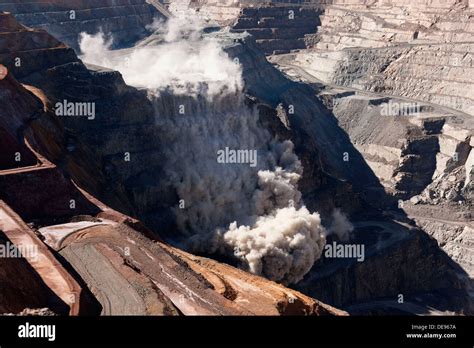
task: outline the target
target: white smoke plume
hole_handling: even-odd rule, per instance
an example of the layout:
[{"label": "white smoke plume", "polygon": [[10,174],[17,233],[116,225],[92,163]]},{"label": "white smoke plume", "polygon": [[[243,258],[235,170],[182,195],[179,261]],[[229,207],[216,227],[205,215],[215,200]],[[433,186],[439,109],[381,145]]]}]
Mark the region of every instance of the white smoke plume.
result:
[{"label": "white smoke plume", "polygon": [[[84,61],[120,70],[128,84],[149,88],[149,97],[155,109],[156,127],[160,129],[159,140],[163,145],[163,171],[160,175],[160,185],[173,188],[185,205],[184,209],[178,205],[173,209],[178,230],[184,237],[183,247],[195,252],[220,253],[237,258],[249,271],[286,284],[298,282],[321,256],[325,242],[326,231],[321,223],[319,214],[309,212],[303,203],[297,186],[303,171],[291,141],[279,141],[260,125],[258,111],[245,105],[241,67],[229,58],[217,40],[208,38],[201,33],[202,25],[194,16],[183,19],[172,19],[165,25],[154,28],[162,39],[147,45],[140,45],[128,52],[128,64],[118,62],[116,52],[112,52],[103,36],[82,35],[81,46]],[[257,151],[257,165],[253,167],[245,163],[220,163],[216,160],[218,152],[225,148]],[[344,228],[343,224],[338,224],[335,229]],[[183,114],[177,112],[178,108],[184,110]]]},{"label": "white smoke plume", "polygon": [[351,234],[354,229],[353,225],[351,223],[348,219],[346,215],[336,208],[332,214],[332,221],[330,226],[328,229],[329,234],[335,234],[341,242],[345,242],[349,241],[351,237]]},{"label": "white smoke plume", "polygon": [[235,222],[231,224],[228,231],[224,235],[225,245],[233,246],[235,255],[245,261],[252,273],[261,274],[268,278],[282,281],[286,283],[295,283],[301,280],[305,274],[309,271],[316,260],[320,258],[325,244],[325,231],[322,225],[318,214],[312,214],[304,207],[296,210],[293,206],[274,210],[272,214],[258,217],[257,221],[251,226],[239,225]]},{"label": "white smoke plume", "polygon": [[112,41],[107,39],[103,33],[92,35],[81,33],[80,40],[81,58],[87,63],[111,68],[121,72],[126,83],[134,86],[157,90],[170,89],[174,94],[189,95],[202,95],[213,96],[226,91],[233,93],[242,89],[241,69],[240,65],[229,58],[215,38],[205,37],[201,34],[205,24],[196,16],[188,16],[184,18],[172,17],[166,23],[156,22],[151,26],[156,30],[156,40],[145,46],[138,46],[131,50],[126,50],[115,52],[111,50]]}]

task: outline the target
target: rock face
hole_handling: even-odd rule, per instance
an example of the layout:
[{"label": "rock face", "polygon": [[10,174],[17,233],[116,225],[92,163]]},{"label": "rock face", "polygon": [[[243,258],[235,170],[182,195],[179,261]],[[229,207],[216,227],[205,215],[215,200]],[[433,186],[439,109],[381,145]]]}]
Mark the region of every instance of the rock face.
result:
[{"label": "rock face", "polygon": [[[51,159],[58,160],[62,145],[62,129],[52,113],[47,111],[40,97],[44,97],[37,89],[20,85],[2,64],[3,73],[0,82],[2,103],[6,106],[0,112],[0,129],[13,146],[2,149],[4,160],[0,174],[1,197],[0,204],[0,228],[8,244],[21,252],[21,258],[2,256],[2,261],[5,265],[3,276],[11,275],[11,267],[15,265],[24,272],[18,276],[18,283],[9,279],[2,281],[3,291],[7,297],[1,299],[8,304],[2,304],[2,311],[7,312],[19,313],[25,308],[42,308],[47,307],[59,314],[86,314],[89,310],[78,305],[79,301],[89,302],[88,294],[82,290],[78,284],[34,233],[30,226],[25,223],[23,219],[40,224],[53,222],[74,216],[76,208],[83,213],[99,212],[98,208],[84,198],[74,185],[57,167],[37,151],[41,151]],[[39,291],[37,295],[32,295],[30,300],[25,300],[20,293],[28,297],[27,286],[24,282],[31,280],[31,289]],[[13,299],[18,292],[18,301]],[[34,94],[39,92],[39,97]]]},{"label": "rock face", "polygon": [[[385,227],[383,222],[356,224],[357,242],[363,242],[366,248],[365,253],[367,259],[363,262],[343,260],[326,259],[319,265],[315,265],[314,271],[295,287],[303,292],[322,299],[327,302],[346,309],[352,314],[354,304],[371,303],[374,299],[373,294],[378,294],[379,300],[383,300],[392,306],[392,310],[408,313],[421,313],[426,305],[433,306],[433,314],[437,311],[447,313],[471,313],[471,305],[465,295],[457,296],[462,293],[462,281],[451,272],[447,256],[437,251],[438,247],[426,234],[414,228],[401,228],[388,222]],[[400,293],[404,298],[404,304],[400,305],[397,300]],[[385,252],[381,253],[375,250],[384,244]],[[410,305],[416,305],[420,307],[414,311],[410,310]],[[397,231],[395,236],[389,232],[393,227]],[[379,269],[388,270],[398,269],[396,272],[384,272]],[[377,231],[376,227],[384,227],[381,232]],[[372,243],[366,239],[371,234]],[[435,294],[431,292],[434,288],[438,289]],[[441,273],[445,275],[440,277]]]},{"label": "rock face", "polygon": [[74,51],[44,31],[40,30],[27,28],[21,25],[10,15],[4,13],[0,13],[0,30],[2,30],[2,42],[0,54],[0,58],[2,62],[9,70],[13,74],[19,78],[33,74],[38,71],[46,68],[64,64],[74,61],[78,61]]},{"label": "rock face", "polygon": [[320,22],[321,9],[317,7],[304,8],[287,4],[283,6],[267,6],[260,1],[201,1],[179,0],[170,2],[169,7],[172,13],[179,15],[191,9],[197,11],[198,15],[211,23],[215,23],[219,25],[230,25],[235,32],[248,32],[255,38],[258,48],[266,54],[281,53],[287,53],[293,50],[307,48],[305,37],[309,34],[314,34]]},{"label": "rock face", "polygon": [[199,14],[205,19],[216,23],[229,24],[236,20],[239,15],[241,7],[240,3],[235,1],[226,1],[214,0],[206,1],[184,0],[174,0],[165,2],[172,13],[180,15],[190,10],[199,11]]},{"label": "rock face", "polygon": [[[470,118],[456,115],[448,110],[423,103],[360,93],[353,91],[341,93],[336,90],[323,92],[323,96],[331,103],[333,112],[339,120],[339,124],[345,129],[374,172],[388,190],[396,197],[407,199],[423,192],[428,185],[444,177],[453,170],[462,168],[465,164],[471,149],[469,142],[470,137],[468,129],[472,127]],[[456,130],[461,134],[457,139],[449,135],[451,129]],[[463,185],[459,185],[456,189],[459,194],[463,194]],[[464,190],[464,196],[469,197],[469,190]]]},{"label": "rock face", "polygon": [[[473,109],[472,81],[466,78],[473,68],[472,45],[474,26],[472,21],[473,9],[466,1],[450,1],[439,3],[415,1],[410,4],[386,1],[375,1],[369,5],[363,1],[356,1],[349,4],[336,1],[333,5],[325,7],[323,18],[317,32],[314,36],[314,50],[302,52],[295,61],[313,69],[314,76],[326,82],[372,91],[418,99],[456,109],[472,115]],[[436,79],[438,83],[426,89],[430,79]]]},{"label": "rock face", "polygon": [[[314,46],[290,55],[269,58],[285,72],[299,80],[312,84],[316,92],[331,110],[382,184],[388,194],[398,200],[398,206],[426,233],[434,237],[447,254],[458,262],[463,271],[457,275],[459,280],[472,289],[472,248],[470,244],[472,217],[472,114],[472,79],[466,78],[472,70],[473,6],[466,1],[431,2],[427,1],[396,2],[390,1],[335,1],[325,7],[317,33],[307,40]],[[385,312],[394,303],[378,303],[376,311]],[[351,307],[351,311],[368,310],[367,304]],[[305,284],[314,284],[310,279]]]},{"label": "rock face", "polygon": [[392,1],[356,1],[348,2],[336,0],[326,7],[319,30],[316,35],[316,48],[333,51],[349,47],[364,47],[368,48],[392,46],[396,44],[418,44],[442,42],[459,42],[470,41],[472,30],[472,24],[469,18],[469,13],[464,12],[468,5],[466,1],[445,1],[441,2],[415,1],[410,2]]},{"label": "rock face", "polygon": [[254,8],[244,7],[241,11],[237,20],[233,26],[233,30],[237,32],[248,32],[255,38],[258,46],[265,54],[286,53],[296,49],[306,48],[305,35],[315,32],[316,27],[319,23],[320,10],[316,8],[305,8],[286,6],[284,7],[264,7]]},{"label": "rock face", "polygon": [[[451,201],[461,196],[468,200],[471,196],[471,165],[468,159],[471,151],[470,139],[472,135],[472,81],[467,78],[472,67],[472,7],[466,2],[449,2],[437,3],[415,2],[411,5],[378,1],[368,4],[362,1],[356,1],[349,4],[338,2],[326,7],[322,21],[315,38],[315,49],[303,50],[282,62],[289,69],[297,70],[300,66],[315,80],[331,86],[333,91],[323,93],[332,103],[333,111],[385,186],[405,194],[405,198],[421,193],[427,186],[431,187],[423,196],[439,197],[449,193]],[[455,178],[451,185],[446,181],[452,170]],[[372,125],[364,130],[361,125],[368,121]],[[360,115],[352,121],[353,111]],[[348,94],[340,94],[339,87]],[[429,83],[435,78],[436,84]],[[370,92],[365,95],[362,90]]]},{"label": "rock face", "polygon": [[[334,92],[324,92],[334,106],[333,111],[385,186],[396,191],[404,199],[420,193],[429,186],[423,197],[431,196],[436,201],[448,194],[450,200],[471,199],[471,163],[468,159],[472,148],[470,141],[472,134],[472,80],[467,78],[472,68],[472,7],[465,2],[428,3],[416,2],[410,5],[387,2],[375,2],[367,6],[365,2],[357,1],[351,4],[337,3],[326,7],[323,19],[315,37],[315,48],[301,51],[284,62],[289,69],[301,67],[315,79],[334,88]],[[450,176],[455,178],[451,185],[446,179]],[[362,125],[368,122],[372,125],[364,130]],[[359,115],[354,122],[352,115],[355,111]],[[386,96],[399,96],[403,98],[398,99]],[[344,94],[340,94],[339,87],[343,88]],[[435,78],[436,84],[429,83]],[[370,92],[365,95],[361,90]]]},{"label": "rock face", "polygon": [[26,4],[22,0],[9,1],[0,1],[0,11],[9,12],[13,14],[19,22],[30,27],[44,29],[61,41],[76,49],[78,48],[78,37],[80,33],[85,32],[95,34],[101,31],[111,36],[116,47],[132,44],[145,36],[148,32],[147,26],[151,24],[155,18],[165,18],[158,10],[144,0],[111,0],[89,1],[72,1],[58,0],[45,2],[41,1],[31,1]]},{"label": "rock face", "polygon": [[[398,46],[383,48],[350,48],[339,51],[323,53],[319,50],[298,54],[295,62],[301,66],[309,66],[315,76],[326,83],[350,87],[375,92],[411,98],[440,105],[469,114],[474,114],[472,88],[472,80],[466,78],[473,68],[472,57],[473,47],[472,43],[455,44],[451,43],[450,44],[424,45]],[[436,79],[439,83],[426,89],[429,79]],[[428,60],[431,64],[427,65]]]}]

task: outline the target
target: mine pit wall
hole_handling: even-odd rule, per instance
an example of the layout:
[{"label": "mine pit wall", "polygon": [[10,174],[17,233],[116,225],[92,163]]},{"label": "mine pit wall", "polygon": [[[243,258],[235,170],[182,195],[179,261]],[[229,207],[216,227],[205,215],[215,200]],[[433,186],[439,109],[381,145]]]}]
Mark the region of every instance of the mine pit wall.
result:
[{"label": "mine pit wall", "polygon": [[266,54],[287,53],[293,50],[303,49],[307,47],[306,40],[306,35],[315,33],[317,27],[320,23],[320,16],[322,12],[322,5],[327,2],[323,0],[312,2],[310,6],[304,6],[299,2],[291,2],[279,3],[278,7],[272,2],[259,1],[255,0],[239,1],[205,1],[197,2],[185,0],[172,1],[169,7],[172,13],[182,14],[189,8],[198,10],[198,15],[205,19],[222,26],[230,26],[234,32],[242,32],[246,31],[255,37],[258,47]]},{"label": "mine pit wall", "polygon": [[[182,13],[191,8],[198,10],[198,14],[214,23],[224,26],[230,26],[236,31],[247,31],[255,37],[259,46],[267,55],[285,53],[311,47],[334,49],[340,49],[346,47],[381,47],[414,40],[418,42],[461,42],[470,40],[469,25],[465,20],[458,21],[447,12],[454,8],[460,10],[468,5],[468,0],[451,0],[447,1],[437,0],[395,1],[391,0],[370,1],[366,0],[286,0],[261,1],[255,0],[227,1],[211,0],[203,1],[175,0],[169,2],[171,12]],[[289,17],[289,10],[296,14],[292,21]],[[405,9],[414,10],[407,14]]]},{"label": "mine pit wall", "polygon": [[288,53],[294,50],[307,48],[305,37],[308,34],[314,34],[318,25],[320,24],[320,16],[323,10],[316,8],[304,8],[293,6],[286,6],[284,7],[260,7],[256,8],[246,7],[242,9],[239,17],[233,25],[233,31],[238,32],[247,32],[253,35],[259,48],[266,54],[284,53]]},{"label": "mine pit wall", "polygon": [[[83,197],[81,193],[55,168],[47,168],[6,175],[0,175],[0,190],[3,192],[2,197],[22,218],[29,222],[34,221],[39,221],[43,223],[54,223],[56,218],[60,221],[82,214],[95,215],[101,211]],[[46,218],[51,220],[45,221]]]},{"label": "mine pit wall", "polygon": [[[403,294],[405,301],[409,302],[413,300],[419,295],[425,293],[438,294],[430,301],[428,296],[426,305],[443,310],[453,310],[470,315],[474,309],[463,289],[464,285],[454,274],[451,266],[452,262],[447,255],[439,251],[437,244],[424,233],[419,231],[411,231],[409,237],[401,241],[399,245],[386,248],[376,255],[370,256],[362,263],[354,262],[334,268],[335,261],[332,267],[316,267],[300,282],[294,288],[298,290],[333,306],[345,309],[349,306],[359,303],[376,300],[386,300],[396,303],[398,294]],[[395,273],[386,271],[391,269],[397,269]],[[373,298],[373,294],[377,294],[377,298]]]},{"label": "mine pit wall", "polygon": [[30,1],[26,4],[21,0],[0,1],[0,11],[9,12],[13,14],[19,22],[30,27],[44,29],[61,41],[66,43],[74,49],[78,50],[78,37],[81,32],[86,32],[90,34],[95,34],[101,31],[113,37],[115,47],[127,46],[136,42],[148,33],[147,26],[151,24],[155,18],[165,18],[154,6],[149,4],[144,0],[81,0],[69,1],[65,0],[39,1]]},{"label": "mine pit wall", "polygon": [[[406,198],[418,193],[434,180],[447,175],[452,170],[459,172],[459,166],[464,166],[467,179],[464,184],[466,197],[470,195],[469,188],[472,183],[472,147],[469,143],[469,130],[473,128],[469,119],[474,113],[474,83],[470,77],[474,73],[473,52],[474,25],[472,21],[472,1],[388,1],[334,0],[331,6],[326,6],[317,34],[306,39],[318,50],[303,50],[297,53],[294,63],[325,83],[392,96],[394,100],[398,96],[442,106],[444,112],[436,111],[445,121],[454,115],[460,115],[460,119],[455,119],[456,125],[447,125],[441,129],[428,130],[430,122],[433,126],[437,121],[422,120],[410,115],[410,122],[419,124],[423,136],[409,136],[407,146],[400,155],[398,163],[393,163],[391,157],[387,160],[378,158],[385,146],[395,147],[382,139],[375,143],[362,140],[364,156],[379,177],[389,186],[394,185],[399,194]],[[436,114],[426,110],[425,115],[434,120]],[[341,98],[343,105],[349,104],[349,98]],[[461,136],[452,136],[450,126]],[[344,114],[340,106],[336,112]],[[414,148],[424,149],[422,154]],[[454,154],[460,158],[453,162]],[[400,143],[394,148],[402,149]],[[345,129],[351,133],[350,127]]]},{"label": "mine pit wall", "polygon": [[456,118],[447,114],[437,114],[430,105],[421,107],[423,115],[388,116],[380,112],[389,103],[399,104],[405,101],[397,99],[372,97],[353,94],[335,94],[325,96],[332,105],[332,111],[337,118],[341,127],[345,129],[369,165],[391,195],[399,199],[408,199],[429,189],[439,180],[445,181],[454,173],[459,183],[455,189],[450,190],[454,183],[444,187],[442,196],[447,195],[454,201],[459,194],[468,201],[472,201],[472,175],[473,157],[472,122],[467,118]]},{"label": "mine pit wall", "polygon": [[214,0],[206,1],[184,0],[170,0],[168,6],[171,13],[181,15],[189,11],[189,9],[197,11],[202,18],[210,20],[210,21],[224,25],[229,25],[238,18],[241,8],[240,3],[233,1],[224,1]]},{"label": "mine pit wall", "polygon": [[[438,45],[426,45],[411,47],[391,47],[375,49],[355,48],[334,53],[323,54],[308,52],[303,52],[297,56],[296,61],[300,64],[310,61],[309,71],[325,82],[337,85],[391,95],[411,98],[440,105],[474,115],[474,82],[469,78],[474,72],[474,44],[440,44]],[[438,82],[433,85],[427,83],[434,80]]]},{"label": "mine pit wall", "polygon": [[[80,212],[87,213],[98,212],[98,208],[89,203],[58,167],[35,151],[39,151],[52,160],[60,162],[64,152],[63,143],[64,133],[58,119],[48,111],[42,100],[32,92],[33,88],[27,89],[14,78],[12,73],[8,72],[0,81],[0,87],[3,92],[0,96],[0,101],[4,105],[0,111],[0,131],[6,134],[4,140],[8,139],[16,145],[12,148],[1,149],[4,156],[10,160],[16,158],[15,149],[21,149],[20,154],[27,154],[19,158],[15,166],[0,171],[0,192],[3,200],[28,222],[35,220],[42,220],[47,217],[52,219],[70,217]],[[73,209],[70,200],[74,200]],[[0,24],[4,23],[1,16]],[[29,32],[34,37],[34,32]]]},{"label": "mine pit wall", "polygon": [[438,140],[435,136],[427,135],[419,135],[408,140],[402,151],[400,161],[398,167],[394,173],[396,178],[398,179],[395,188],[406,193],[405,198],[410,197],[421,192],[431,182],[436,166],[436,155],[439,150]]},{"label": "mine pit wall", "polygon": [[333,105],[332,111],[337,118],[340,126],[348,133],[351,139],[379,179],[389,191],[394,189],[393,195],[398,198],[408,198],[421,192],[431,181],[436,165],[436,156],[439,152],[438,137],[432,132],[439,133],[442,124],[435,127],[431,125],[438,122],[424,122],[425,126],[416,126],[410,122],[410,118],[416,118],[416,116],[385,116],[380,114],[380,108],[393,100],[386,98],[370,98],[365,96],[349,95],[327,95]]},{"label": "mine pit wall", "polygon": [[[333,6],[326,6],[317,35],[312,35],[313,43],[318,50],[327,52],[302,51],[296,60],[307,66],[306,60],[313,61],[311,68],[317,77],[325,82],[350,87],[413,98],[441,105],[473,115],[474,107],[473,81],[467,77],[473,74],[474,65],[473,46],[472,42],[474,35],[474,25],[471,19],[472,10],[466,9],[467,1],[432,1],[428,0],[406,1],[390,1],[334,0]],[[438,82],[427,90],[427,80]]]},{"label": "mine pit wall", "polygon": [[[59,57],[55,57],[57,50],[66,49],[64,45],[44,31],[32,31],[22,27],[19,31],[2,33],[2,40],[7,40],[7,45],[2,45],[2,49],[0,57],[1,59],[7,58],[7,54],[15,52],[16,53],[21,53],[21,55],[17,54],[14,58],[21,58],[24,63],[30,63],[25,65],[21,71],[21,73],[25,76],[37,71],[39,67],[44,68],[44,62],[48,59],[47,55],[49,54],[50,61],[55,61],[56,65]],[[9,69],[13,72],[16,70],[16,77],[19,77],[20,69]],[[32,56],[27,56],[29,49],[32,49],[37,52],[31,52]],[[44,57],[38,57],[38,52],[42,52]],[[6,17],[6,15],[2,13],[1,17]],[[32,58],[35,57],[36,61]]]},{"label": "mine pit wall", "polygon": [[[49,75],[55,83],[47,86],[48,94],[60,100],[64,98],[74,101],[86,101],[95,103],[97,116],[93,121],[82,118],[60,118],[70,135],[69,143],[75,148],[69,155],[69,169],[80,186],[111,207],[129,215],[143,219],[143,207],[154,209],[162,198],[157,193],[156,188],[159,182],[150,182],[150,178],[158,169],[161,158],[158,145],[160,140],[154,126],[154,117],[151,104],[147,98],[146,91],[140,91],[126,85],[119,73],[111,71],[100,71],[88,70],[84,65],[58,67],[49,71]],[[83,89],[75,84],[77,78],[94,86],[90,94],[83,96]],[[76,86],[67,91],[63,91],[62,85]],[[125,153],[130,153],[130,163],[124,160]]]},{"label": "mine pit wall", "polygon": [[[51,306],[51,298],[55,296],[58,303],[60,299],[56,297],[31,266],[24,258],[8,258],[0,257],[0,292],[3,296],[0,296],[0,313],[12,313],[17,314],[28,308],[46,308]],[[5,245],[10,242],[0,230],[0,244]]]},{"label": "mine pit wall", "polygon": [[46,69],[56,66],[78,61],[74,51],[44,31],[40,30],[33,30],[19,24],[12,15],[0,12],[0,31],[2,35],[2,43],[0,46],[0,63],[6,66],[11,74],[16,78],[20,79]]},{"label": "mine pit wall", "polygon": [[348,47],[365,47],[370,48],[392,46],[409,43],[414,44],[467,42],[472,41],[472,35],[474,27],[470,18],[473,10],[460,4],[447,8],[425,7],[418,8],[391,6],[384,6],[380,4],[369,7],[345,6],[327,6],[322,17],[322,23],[314,37],[315,47],[324,50],[339,50]]},{"label": "mine pit wall", "polygon": [[[5,190],[5,200],[28,222],[51,223],[54,221],[44,221],[45,216],[59,223],[75,215],[85,214],[94,215],[98,211],[60,172],[67,171],[78,185],[116,209],[133,216],[140,215],[140,206],[155,207],[160,198],[151,187],[135,187],[140,180],[144,179],[145,185],[150,181],[142,178],[156,171],[156,166],[149,167],[149,163],[159,163],[157,144],[158,137],[153,131],[154,115],[145,92],[126,86],[119,72],[99,70],[90,72],[79,60],[74,51],[39,29],[30,30],[18,24],[11,15],[0,14],[0,30],[7,39],[0,46],[0,62],[9,68],[10,76],[15,76],[23,82],[40,88],[47,97],[44,105],[11,77],[0,81],[13,97],[0,112],[6,114],[4,119],[19,118],[17,123],[8,122],[5,126],[12,135],[4,140],[16,141],[16,129],[10,130],[14,125],[28,123],[32,128],[26,128],[35,147],[60,167],[33,168],[14,175],[0,175],[0,186]],[[95,103],[97,118],[92,120],[82,117],[58,117],[51,113],[45,113],[42,109],[63,101]],[[24,156],[20,165],[26,166],[36,164],[35,160],[27,161],[30,157]],[[5,166],[9,167],[14,153],[5,153]],[[132,163],[124,163],[124,155],[127,151],[131,153]],[[20,68],[15,66],[15,57],[20,57],[22,63]],[[70,208],[70,199],[75,199],[75,209]],[[38,186],[44,189],[37,191]]]},{"label": "mine pit wall", "polygon": [[[126,86],[118,72],[106,71],[89,71],[79,60],[74,51],[39,29],[30,30],[18,24],[11,15],[0,14],[0,30],[6,39],[0,47],[0,63],[7,65],[11,75],[28,84],[41,88],[46,96],[43,104],[11,78],[3,80],[3,85],[14,93],[14,101],[1,110],[9,117],[30,118],[25,120],[34,130],[29,140],[51,160],[60,165],[60,169],[49,168],[36,172],[23,173],[18,177],[1,177],[2,185],[18,185],[25,195],[19,196],[13,191],[8,193],[8,200],[16,210],[29,219],[39,219],[49,214],[59,219],[78,212],[89,213],[94,212],[73,187],[66,183],[58,189],[53,185],[56,181],[64,183],[65,178],[60,175],[58,170],[67,170],[78,184],[115,208],[135,216],[133,200],[129,195],[133,195],[123,183],[140,172],[151,163],[156,162],[156,143],[143,141],[145,134],[155,139],[149,128],[153,123],[153,113],[145,92]],[[53,114],[42,113],[47,103],[49,108],[62,101],[96,103],[97,119],[57,117]],[[21,187],[21,179],[32,184],[42,178],[49,189],[34,194],[37,203],[25,201],[27,187]],[[116,175],[116,167],[123,163],[124,152],[132,152],[140,165],[128,165],[122,176]],[[78,204],[76,210],[69,209],[67,196],[72,194]],[[36,164],[25,156],[21,165]],[[55,195],[56,201],[47,202],[48,194]],[[21,58],[21,67],[14,66],[16,57]],[[8,153],[5,165],[9,163],[14,153]],[[41,207],[42,213],[35,212],[35,204]]]}]

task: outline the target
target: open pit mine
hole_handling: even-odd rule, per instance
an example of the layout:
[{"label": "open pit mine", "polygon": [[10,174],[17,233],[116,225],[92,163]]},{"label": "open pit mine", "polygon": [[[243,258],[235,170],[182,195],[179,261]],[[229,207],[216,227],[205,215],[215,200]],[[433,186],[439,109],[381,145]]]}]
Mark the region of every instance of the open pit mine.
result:
[{"label": "open pit mine", "polygon": [[187,315],[267,315],[474,315],[474,0],[465,0],[79,0],[0,0],[0,314],[53,316],[144,315],[178,316]]}]

